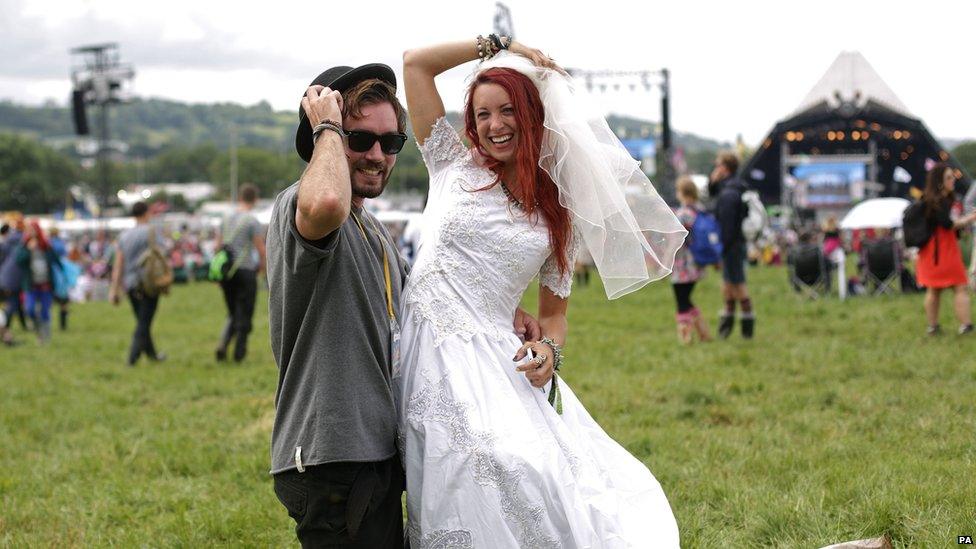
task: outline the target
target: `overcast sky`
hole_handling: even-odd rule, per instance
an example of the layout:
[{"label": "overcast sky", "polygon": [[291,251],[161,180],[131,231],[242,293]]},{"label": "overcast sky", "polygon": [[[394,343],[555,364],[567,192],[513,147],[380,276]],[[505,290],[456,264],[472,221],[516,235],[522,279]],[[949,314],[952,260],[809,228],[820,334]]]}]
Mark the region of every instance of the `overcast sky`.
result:
[{"label": "overcast sky", "polygon": [[[605,0],[592,2],[508,0],[517,38],[552,55],[562,65],[576,68],[630,70],[669,68],[672,75],[672,122],[675,129],[731,142],[740,132],[748,144],[757,144],[776,121],[792,112],[842,50],[859,50],[914,115],[923,119],[938,138],[976,137],[976,71],[972,70],[976,41],[976,2],[954,0],[896,1],[822,0],[812,3],[747,0],[721,2]],[[64,105],[70,92],[71,47],[108,41],[119,42],[123,59],[135,66],[134,94],[196,102],[234,101],[250,105],[264,99],[278,109],[295,110],[308,81],[329,66],[385,62],[399,72],[403,49],[491,33],[495,1],[290,1],[252,3],[217,0],[169,0],[149,3],[126,0],[0,0],[0,98],[34,105],[51,98]],[[593,94],[606,111],[659,120],[659,92],[626,91]],[[449,71],[439,81],[447,109],[458,110],[468,66]]]}]

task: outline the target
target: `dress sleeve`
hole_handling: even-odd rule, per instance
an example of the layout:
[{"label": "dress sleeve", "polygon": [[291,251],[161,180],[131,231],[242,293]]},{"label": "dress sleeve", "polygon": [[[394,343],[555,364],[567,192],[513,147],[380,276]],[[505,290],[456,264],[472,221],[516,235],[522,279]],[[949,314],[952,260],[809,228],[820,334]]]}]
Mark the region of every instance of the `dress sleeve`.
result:
[{"label": "dress sleeve", "polygon": [[418,145],[431,178],[436,174],[457,160],[466,157],[469,153],[457,132],[450,124],[444,115],[433,124],[431,133],[424,143]]},{"label": "dress sleeve", "polygon": [[565,299],[570,296],[576,260],[579,254],[581,242],[575,230],[566,249],[567,265],[567,272],[563,273],[560,272],[558,262],[554,253],[549,256],[541,267],[539,275],[540,279],[540,284],[548,289],[561,298]]}]

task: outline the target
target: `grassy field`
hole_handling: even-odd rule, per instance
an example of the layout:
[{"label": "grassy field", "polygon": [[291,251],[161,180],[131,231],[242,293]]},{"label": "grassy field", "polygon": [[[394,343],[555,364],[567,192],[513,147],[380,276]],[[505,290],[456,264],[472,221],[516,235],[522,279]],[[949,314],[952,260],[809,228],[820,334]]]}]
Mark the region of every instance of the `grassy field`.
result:
[{"label": "grassy field", "polygon": [[[898,548],[955,546],[955,535],[976,533],[976,336],[957,338],[948,306],[942,317],[950,335],[926,339],[919,295],[808,302],[790,294],[782,268],[750,272],[758,318],[756,338],[682,348],[675,340],[671,286],[662,281],[621,300],[607,303],[598,285],[574,290],[564,376],[603,427],[651,468],[668,493],[686,547],[817,547],[841,541],[889,534]],[[42,349],[33,342],[0,351],[0,545],[13,547],[130,546],[295,546],[291,521],[272,493],[268,467],[276,372],[267,343],[266,292],[261,292],[251,355],[243,365],[216,364],[211,353],[224,311],[216,286],[200,284],[180,287],[162,303],[155,328],[157,346],[170,354],[167,363],[122,366],[133,321],[129,310],[99,303],[76,306],[68,333],[55,332],[52,344]],[[718,278],[711,274],[696,292],[699,306],[711,316],[719,309]]]}]

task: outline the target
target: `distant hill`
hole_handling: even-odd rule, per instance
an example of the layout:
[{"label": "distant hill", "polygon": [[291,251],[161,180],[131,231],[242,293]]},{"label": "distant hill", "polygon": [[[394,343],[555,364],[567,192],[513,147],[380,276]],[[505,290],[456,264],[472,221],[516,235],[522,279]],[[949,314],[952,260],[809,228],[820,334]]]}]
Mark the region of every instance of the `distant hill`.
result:
[{"label": "distant hill", "polygon": [[[274,111],[266,101],[250,106],[229,103],[209,104],[192,104],[160,99],[136,99],[129,103],[110,109],[110,125],[113,138],[129,144],[129,157],[153,157],[170,145],[191,146],[210,143],[223,150],[228,147],[231,123],[236,125],[239,145],[260,148],[278,152],[287,152],[293,148],[297,112]],[[31,107],[0,101],[0,132],[28,135],[58,148],[72,142],[74,130],[70,108],[54,105]],[[657,123],[622,116],[610,116],[607,121],[618,135],[637,136],[660,132]],[[730,145],[692,134],[675,132],[674,143],[690,152],[705,150],[711,152]],[[88,108],[89,127],[94,133],[96,110]],[[448,113],[449,120],[457,126],[459,121],[458,113]]]},{"label": "distant hill", "polygon": [[[135,99],[130,103],[110,108],[110,125],[113,138],[129,144],[129,156],[151,157],[170,145],[190,146],[211,143],[222,149],[228,146],[232,122],[236,126],[239,145],[282,152],[293,147],[294,127],[297,121],[297,113],[275,112],[266,101],[249,107],[229,103],[211,104],[191,104],[159,99]],[[8,102],[0,102],[0,132],[14,133],[32,136],[57,147],[74,135],[73,119],[69,108],[58,106],[25,107]],[[88,115],[90,130],[95,133],[96,110],[89,107]]]}]

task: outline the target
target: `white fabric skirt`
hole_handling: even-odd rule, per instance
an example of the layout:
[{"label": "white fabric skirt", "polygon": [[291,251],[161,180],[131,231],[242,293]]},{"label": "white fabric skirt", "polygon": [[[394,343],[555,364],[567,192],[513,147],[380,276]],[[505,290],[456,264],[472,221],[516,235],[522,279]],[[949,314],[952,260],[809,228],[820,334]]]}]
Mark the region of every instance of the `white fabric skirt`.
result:
[{"label": "white fabric skirt", "polygon": [[469,340],[455,335],[435,346],[434,333],[426,322],[406,318],[402,341],[403,367],[395,382],[400,396],[400,442],[407,479],[408,525],[412,548],[620,548],[679,547],[677,524],[664,492],[647,467],[609,437],[591,417],[566,383],[559,379],[562,415],[549,404],[547,392],[533,388],[511,359],[521,344],[515,335],[498,340],[477,333]]}]

